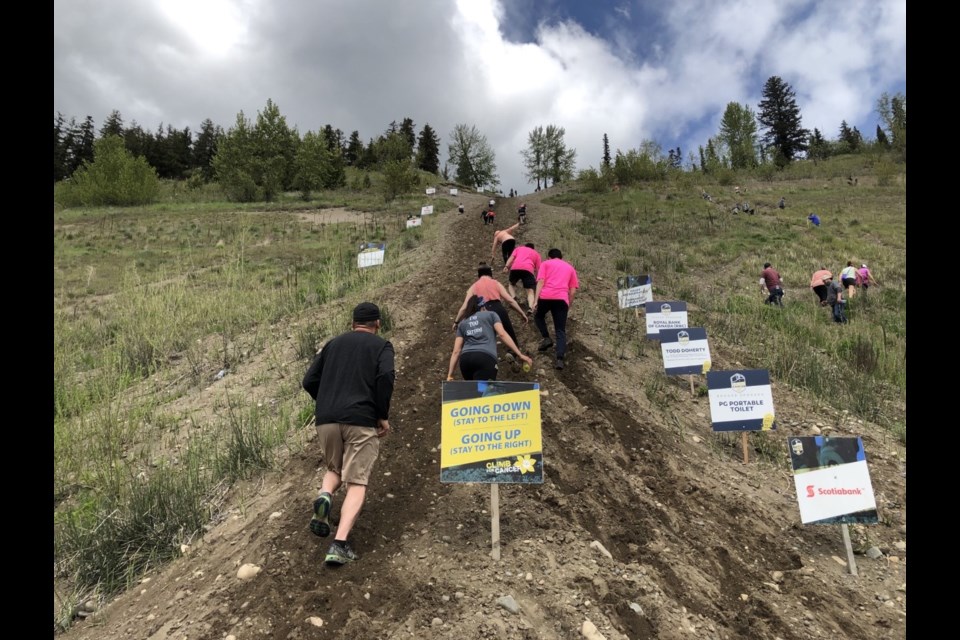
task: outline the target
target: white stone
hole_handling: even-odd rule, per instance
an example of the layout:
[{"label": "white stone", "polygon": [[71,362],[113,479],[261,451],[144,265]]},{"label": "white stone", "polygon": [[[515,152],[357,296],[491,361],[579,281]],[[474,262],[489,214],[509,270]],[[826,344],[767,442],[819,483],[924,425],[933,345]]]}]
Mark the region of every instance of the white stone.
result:
[{"label": "white stone", "polygon": [[319,627],[323,627],[324,621],[320,617],[314,616],[306,618],[306,622],[314,626]]},{"label": "white stone", "polygon": [[238,569],[237,578],[244,580],[248,580],[253,578],[261,571],[261,567],[248,563],[243,565]]}]

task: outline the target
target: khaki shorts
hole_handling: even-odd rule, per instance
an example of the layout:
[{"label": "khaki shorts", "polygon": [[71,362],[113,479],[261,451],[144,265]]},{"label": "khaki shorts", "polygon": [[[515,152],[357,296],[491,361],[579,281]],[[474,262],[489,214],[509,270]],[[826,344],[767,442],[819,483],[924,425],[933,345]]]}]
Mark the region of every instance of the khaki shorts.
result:
[{"label": "khaki shorts", "polygon": [[328,469],[341,476],[342,481],[350,484],[367,485],[379,452],[380,439],[375,428],[337,423],[326,423],[317,426],[317,431]]}]

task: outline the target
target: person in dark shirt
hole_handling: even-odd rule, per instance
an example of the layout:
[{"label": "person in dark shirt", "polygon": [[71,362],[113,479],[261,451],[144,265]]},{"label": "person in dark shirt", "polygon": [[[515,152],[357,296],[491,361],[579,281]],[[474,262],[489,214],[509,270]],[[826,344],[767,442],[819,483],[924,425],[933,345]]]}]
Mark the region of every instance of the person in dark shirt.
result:
[{"label": "person in dark shirt", "polygon": [[364,302],[354,308],[352,331],[339,335],[328,342],[317,355],[304,376],[302,386],[316,402],[315,422],[327,469],[322,481],[321,493],[314,503],[314,514],[310,523],[311,532],[324,538],[331,533],[329,518],[333,495],[343,483],[347,486],[335,538],[324,559],[328,565],[342,565],[358,559],[347,539],[365,501],[366,491],[379,450],[380,440],[390,432],[389,413],[395,378],[393,345],[377,335],[381,325],[380,310],[374,303]]}]

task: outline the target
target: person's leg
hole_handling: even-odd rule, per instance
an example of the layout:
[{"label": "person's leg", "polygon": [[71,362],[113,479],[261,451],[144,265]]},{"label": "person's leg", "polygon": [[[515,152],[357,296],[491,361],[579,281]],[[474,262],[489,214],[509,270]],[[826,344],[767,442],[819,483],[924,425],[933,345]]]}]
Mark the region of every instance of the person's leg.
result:
[{"label": "person's leg", "polygon": [[320,494],[313,504],[313,514],[309,526],[311,531],[316,535],[322,537],[328,536],[330,532],[330,525],[329,516],[332,506],[333,495],[341,485],[341,475],[343,466],[344,450],[344,444],[341,425],[337,423],[326,423],[316,426],[318,437],[327,467],[327,470],[322,481]]},{"label": "person's leg", "polygon": [[534,322],[541,335],[545,341],[549,341],[550,339],[545,320],[545,316],[548,310],[548,306],[544,300],[541,300],[534,316]]},{"label": "person's leg", "polygon": [[367,488],[366,485],[347,483],[346,495],[342,504],[339,523],[337,527],[336,536],[336,541],[347,541],[351,530],[355,523],[364,503]]},{"label": "person's leg", "polygon": [[556,354],[558,359],[564,359],[566,350],[566,325],[569,307],[565,301],[561,300],[553,300],[551,303],[551,311],[556,337]]},{"label": "person's leg", "polygon": [[500,301],[495,301],[488,306],[498,315],[505,330],[517,346],[519,347],[519,342],[515,332],[514,328],[510,319],[508,311]]},{"label": "person's leg", "polygon": [[526,291],[527,301],[528,305],[528,309],[532,309],[535,299],[535,288],[527,288]]}]

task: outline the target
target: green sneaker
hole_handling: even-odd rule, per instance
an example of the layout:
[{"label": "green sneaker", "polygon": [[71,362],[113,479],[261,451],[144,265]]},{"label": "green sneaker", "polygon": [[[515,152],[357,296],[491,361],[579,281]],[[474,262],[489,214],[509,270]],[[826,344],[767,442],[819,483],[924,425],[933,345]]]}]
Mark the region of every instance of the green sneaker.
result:
[{"label": "green sneaker", "polygon": [[326,537],[330,534],[331,530],[329,522],[329,515],[331,508],[331,495],[328,493],[323,493],[314,501],[314,514],[310,522],[310,530],[316,535],[322,537]]},{"label": "green sneaker", "polygon": [[339,542],[335,541],[331,545],[325,557],[325,563],[329,565],[334,565],[341,566],[359,559],[357,555],[346,542]]}]

